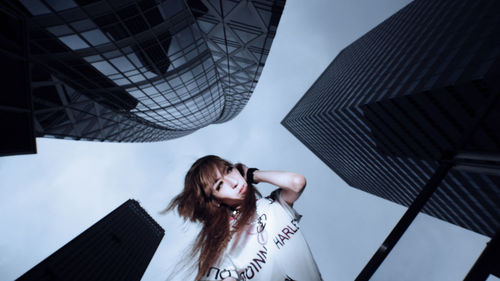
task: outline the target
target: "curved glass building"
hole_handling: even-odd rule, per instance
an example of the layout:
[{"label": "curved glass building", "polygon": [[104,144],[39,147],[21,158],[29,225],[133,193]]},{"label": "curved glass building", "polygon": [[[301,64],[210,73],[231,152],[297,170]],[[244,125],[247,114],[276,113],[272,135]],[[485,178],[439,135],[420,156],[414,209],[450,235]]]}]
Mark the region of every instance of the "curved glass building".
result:
[{"label": "curved glass building", "polygon": [[23,26],[19,31],[23,40],[11,40],[12,50],[6,49],[9,57],[29,62],[29,75],[35,136],[120,142],[160,141],[180,137],[213,123],[220,123],[233,119],[243,108],[249,99],[261,73],[273,40],[285,1],[175,0],[21,0],[2,5],[2,17],[9,17],[10,24]]}]

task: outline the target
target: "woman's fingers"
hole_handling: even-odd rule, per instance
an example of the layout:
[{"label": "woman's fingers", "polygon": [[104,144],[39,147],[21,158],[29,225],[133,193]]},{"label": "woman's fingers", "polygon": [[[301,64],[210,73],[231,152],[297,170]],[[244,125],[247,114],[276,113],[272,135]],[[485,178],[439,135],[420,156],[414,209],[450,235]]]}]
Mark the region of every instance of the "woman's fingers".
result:
[{"label": "woman's fingers", "polygon": [[247,173],[248,167],[245,165],[241,163],[237,163],[236,165],[235,163],[235,166],[240,173],[245,179],[246,181],[247,179]]}]

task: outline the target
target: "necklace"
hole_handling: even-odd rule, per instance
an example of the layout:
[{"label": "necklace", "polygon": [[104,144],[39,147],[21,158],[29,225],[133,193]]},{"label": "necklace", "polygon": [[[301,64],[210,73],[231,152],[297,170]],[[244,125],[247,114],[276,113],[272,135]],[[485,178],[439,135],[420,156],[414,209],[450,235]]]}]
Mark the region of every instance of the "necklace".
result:
[{"label": "necklace", "polygon": [[236,218],[239,214],[240,213],[239,209],[235,209],[233,210],[232,211],[231,217],[232,216],[234,218]]}]

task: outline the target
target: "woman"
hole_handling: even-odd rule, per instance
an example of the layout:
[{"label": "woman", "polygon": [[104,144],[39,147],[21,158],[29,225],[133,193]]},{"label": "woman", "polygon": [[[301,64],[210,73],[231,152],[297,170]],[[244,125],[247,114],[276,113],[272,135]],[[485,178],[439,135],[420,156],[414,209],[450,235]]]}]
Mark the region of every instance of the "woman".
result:
[{"label": "woman", "polygon": [[[201,223],[202,228],[196,239],[191,255],[198,258],[198,271],[195,280],[292,280],[309,281],[322,280],[320,274],[298,224],[301,216],[292,208],[293,203],[298,199],[305,187],[306,181],[303,176],[295,173],[276,171],[263,171],[253,168],[249,169],[243,164],[233,164],[217,156],[210,155],[198,159],[186,174],[183,192],[174,198],[166,211],[176,209],[184,219]],[[265,182],[280,187],[264,199],[253,185],[260,182]]]}]

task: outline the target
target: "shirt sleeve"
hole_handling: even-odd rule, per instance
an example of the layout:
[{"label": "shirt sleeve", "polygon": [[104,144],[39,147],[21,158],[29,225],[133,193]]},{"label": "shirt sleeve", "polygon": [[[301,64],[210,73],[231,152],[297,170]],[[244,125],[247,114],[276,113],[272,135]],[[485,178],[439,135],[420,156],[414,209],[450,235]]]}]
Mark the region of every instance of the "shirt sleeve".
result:
[{"label": "shirt sleeve", "polygon": [[281,188],[272,192],[269,197],[270,198],[278,203],[287,213],[290,217],[298,222],[300,222],[302,215],[297,212],[296,210],[285,201],[282,196],[282,190]]}]

